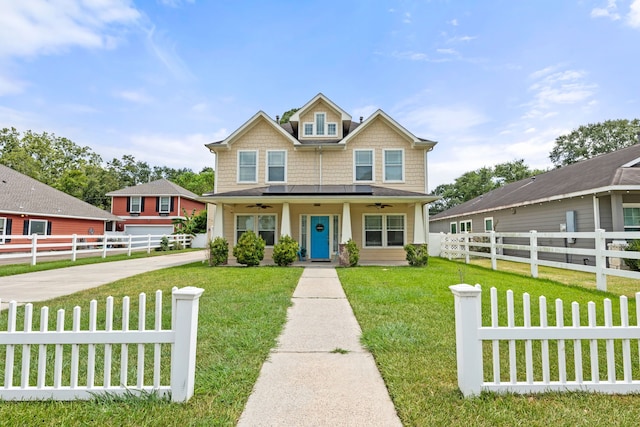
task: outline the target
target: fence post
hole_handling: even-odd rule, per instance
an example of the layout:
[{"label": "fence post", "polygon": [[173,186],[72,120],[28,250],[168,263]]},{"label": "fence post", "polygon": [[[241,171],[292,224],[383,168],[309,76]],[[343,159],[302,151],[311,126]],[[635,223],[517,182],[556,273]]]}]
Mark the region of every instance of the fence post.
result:
[{"label": "fence post", "polygon": [[597,229],[595,239],[595,253],[596,275],[596,287],[598,290],[605,291],[607,290],[607,278],[605,273],[606,267],[606,255],[605,251],[606,247],[605,229]]},{"label": "fence post", "polygon": [[148,237],[148,241],[147,252],[149,255],[151,251],[151,236],[149,233]]},{"label": "fence post", "polygon": [[458,386],[465,397],[480,394],[483,380],[483,366],[482,343],[478,336],[478,329],[480,328],[481,310],[480,301],[481,289],[465,284],[457,284],[449,287],[454,295],[455,311],[456,343]]},{"label": "fence post", "polygon": [[532,278],[538,278],[538,253],[537,234],[537,230],[530,230],[530,251],[531,273]]},{"label": "fence post", "polygon": [[465,232],[464,237],[464,245],[465,259],[465,263],[468,264],[470,263],[470,259],[469,252],[470,251],[469,238],[468,232]]},{"label": "fence post", "polygon": [[73,234],[72,237],[72,261],[75,262],[77,258],[77,234]]},{"label": "fence post", "polygon": [[32,256],[31,262],[31,266],[35,266],[37,262],[37,245],[38,235],[33,233],[32,238],[32,243],[31,258]]},{"label": "fence post", "polygon": [[491,230],[490,233],[490,240],[491,262],[492,270],[497,270],[497,253],[496,242],[495,231]]},{"label": "fence post", "polygon": [[199,303],[199,298],[205,290],[195,287],[186,287],[172,291],[172,305],[175,309],[172,314],[172,323],[175,335],[175,341],[172,346],[170,383],[172,399],[173,402],[186,402],[193,396],[194,389],[196,351]]},{"label": "fence post", "polygon": [[131,233],[128,237],[128,256],[131,256],[132,250],[132,237]]},{"label": "fence post", "polygon": [[103,235],[103,246],[102,257],[103,259],[106,258],[107,254],[107,249],[108,237],[105,233],[105,235]]}]

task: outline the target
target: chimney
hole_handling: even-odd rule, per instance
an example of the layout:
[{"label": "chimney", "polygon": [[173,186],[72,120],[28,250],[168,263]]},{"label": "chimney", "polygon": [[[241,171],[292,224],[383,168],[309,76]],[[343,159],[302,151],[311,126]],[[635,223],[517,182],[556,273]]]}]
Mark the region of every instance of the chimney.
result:
[{"label": "chimney", "polygon": [[360,116],[359,119],[360,123],[364,122],[363,121],[363,116]]},{"label": "chimney", "polygon": [[280,116],[278,115],[276,115],[276,121],[279,125],[280,121]]}]

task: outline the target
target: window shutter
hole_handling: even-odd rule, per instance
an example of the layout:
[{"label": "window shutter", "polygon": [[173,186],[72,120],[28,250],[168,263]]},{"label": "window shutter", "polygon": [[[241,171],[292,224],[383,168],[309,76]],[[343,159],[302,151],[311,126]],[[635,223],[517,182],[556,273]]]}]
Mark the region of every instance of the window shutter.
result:
[{"label": "window shutter", "polygon": [[29,220],[24,220],[23,227],[23,235],[28,235],[29,231]]},{"label": "window shutter", "polygon": [[52,233],[52,223],[53,222],[49,221],[47,223],[47,235],[51,235]]},{"label": "window shutter", "polygon": [[174,208],[174,197],[171,197],[170,200],[170,212],[173,212]]},{"label": "window shutter", "polygon": [[129,212],[130,212],[131,208],[131,197],[127,197],[126,207],[126,211]]},{"label": "window shutter", "polygon": [[[12,233],[12,219],[8,219],[6,220],[5,231],[5,235],[11,235]],[[8,243],[12,240],[9,238],[10,239],[6,239],[5,242]]]},{"label": "window shutter", "polygon": [[160,197],[156,197],[156,212],[159,212],[160,210]]},{"label": "window shutter", "polygon": [[140,211],[141,213],[144,212],[145,202],[145,197],[141,197],[141,201],[140,202],[141,206],[140,207]]}]

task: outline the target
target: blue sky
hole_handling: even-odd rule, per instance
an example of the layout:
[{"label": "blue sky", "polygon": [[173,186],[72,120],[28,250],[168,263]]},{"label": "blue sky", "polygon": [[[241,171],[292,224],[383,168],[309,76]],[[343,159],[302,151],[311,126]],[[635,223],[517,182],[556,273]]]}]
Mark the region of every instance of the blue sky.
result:
[{"label": "blue sky", "polygon": [[151,0],[145,1],[109,0],[4,0],[0,2],[0,126],[54,133],[90,147],[106,160],[128,154],[154,165],[199,169],[213,165],[213,157],[202,144],[226,137],[260,109],[272,117],[302,105],[321,91],[355,118],[368,115],[380,108],[418,136],[440,142],[430,155],[429,187],[451,182],[466,171],[522,158],[533,168],[551,167],[548,156],[556,137],[584,124],[612,119],[640,117],[640,0],[497,0],[469,1],[336,0],[314,1]]}]

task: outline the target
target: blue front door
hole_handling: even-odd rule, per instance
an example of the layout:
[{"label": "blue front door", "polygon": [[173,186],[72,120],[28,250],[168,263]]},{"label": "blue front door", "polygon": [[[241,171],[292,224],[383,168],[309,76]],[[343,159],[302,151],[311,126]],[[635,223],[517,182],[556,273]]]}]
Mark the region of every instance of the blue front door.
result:
[{"label": "blue front door", "polygon": [[329,259],[329,248],[330,244],[329,237],[329,216],[311,216],[311,248],[310,259]]}]

